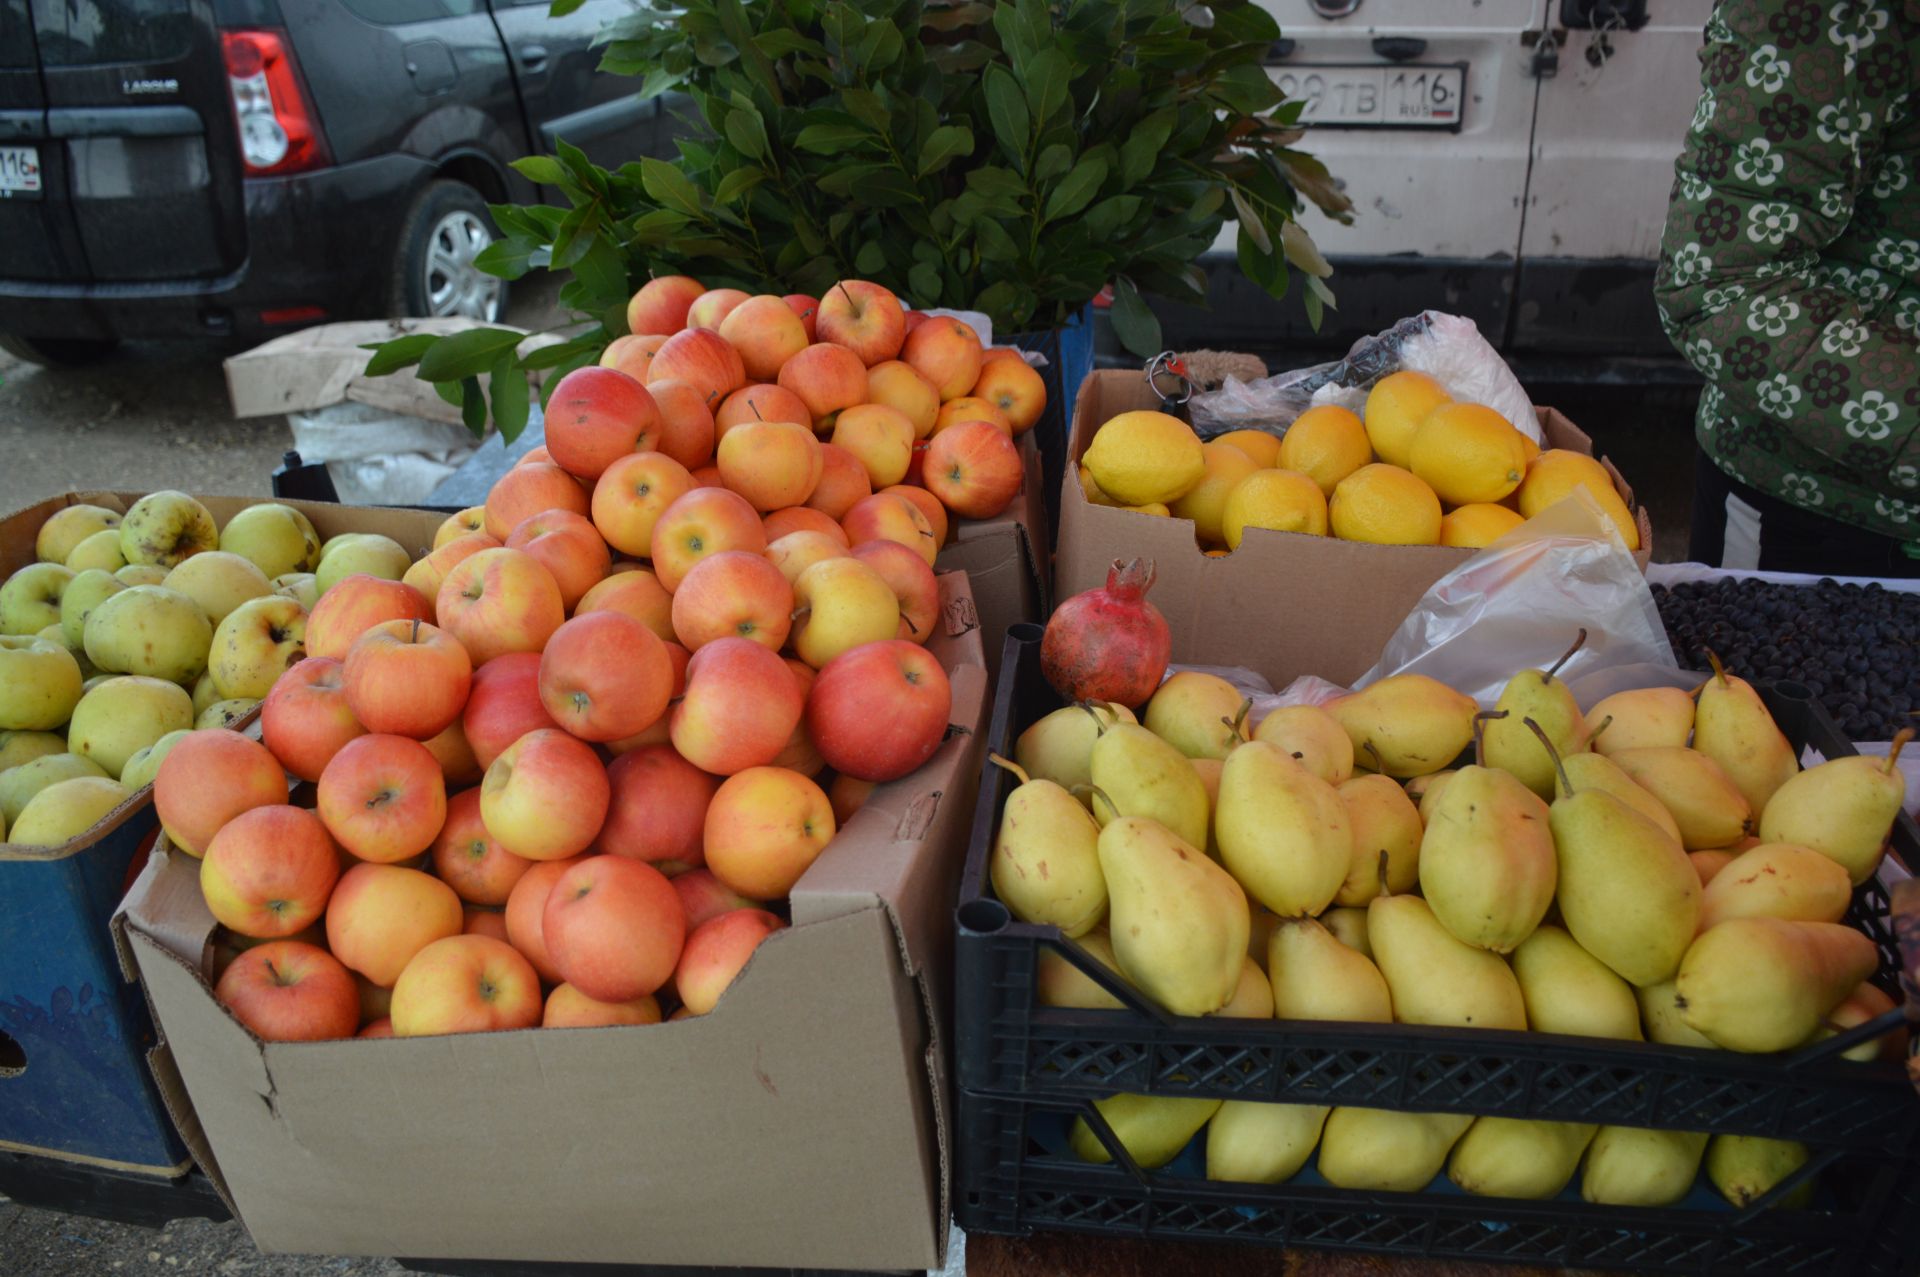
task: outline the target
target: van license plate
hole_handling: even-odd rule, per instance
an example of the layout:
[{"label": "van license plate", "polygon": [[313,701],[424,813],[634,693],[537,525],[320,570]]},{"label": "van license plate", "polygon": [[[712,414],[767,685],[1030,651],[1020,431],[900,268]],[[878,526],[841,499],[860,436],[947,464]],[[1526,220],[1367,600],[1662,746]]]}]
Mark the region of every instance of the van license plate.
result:
[{"label": "van license plate", "polygon": [[1299,123],[1324,128],[1434,129],[1458,131],[1462,123],[1466,65],[1364,64],[1289,65],[1273,70],[1276,84],[1288,98],[1306,102]]},{"label": "van license plate", "polygon": [[0,199],[21,196],[36,198],[42,194],[42,181],[37,148],[28,146],[0,146]]}]

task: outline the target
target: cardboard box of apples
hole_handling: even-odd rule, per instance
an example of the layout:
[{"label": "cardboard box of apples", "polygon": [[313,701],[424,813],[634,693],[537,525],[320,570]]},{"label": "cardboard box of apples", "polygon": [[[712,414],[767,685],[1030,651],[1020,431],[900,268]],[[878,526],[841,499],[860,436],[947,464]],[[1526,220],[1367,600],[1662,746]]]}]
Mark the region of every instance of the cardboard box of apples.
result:
[{"label": "cardboard box of apples", "polygon": [[[943,917],[964,835],[987,681],[966,577],[932,572],[937,539],[920,497],[881,491],[856,459],[849,500],[811,506],[831,455],[806,424],[751,416],[728,427],[704,477],[663,449],[680,444],[655,394],[621,372],[595,367],[571,374],[554,393],[544,449],[500,478],[484,505],[446,518],[423,557],[330,581],[301,622],[303,649],[263,698],[258,741],[232,732],[195,732],[168,751],[154,784],[165,849],[127,898],[121,927],[198,1124],[188,1138],[266,1250],[654,1262],[899,1267],[936,1263],[943,1233],[942,1158],[932,1119],[945,1105],[938,1033]],[[498,1175],[503,1162],[563,1188],[564,1202]],[[849,1177],[809,1174],[821,1159],[861,1168]]]}]

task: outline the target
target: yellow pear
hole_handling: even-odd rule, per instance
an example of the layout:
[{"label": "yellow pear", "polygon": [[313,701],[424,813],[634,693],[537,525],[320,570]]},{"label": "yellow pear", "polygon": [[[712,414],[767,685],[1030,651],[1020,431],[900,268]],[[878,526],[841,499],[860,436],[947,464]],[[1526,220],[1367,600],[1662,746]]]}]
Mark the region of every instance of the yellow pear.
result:
[{"label": "yellow pear", "polygon": [[[1890,996],[1871,983],[1863,983],[1828,1015],[1824,1024],[1810,1039],[1810,1043],[1820,1041],[1893,1011],[1896,1004]],[[1904,1061],[1908,1053],[1908,1032],[1904,1026],[1855,1045],[1844,1052],[1843,1058],[1864,1062],[1882,1059],[1892,1062]]]},{"label": "yellow pear", "polygon": [[[1798,1142],[1764,1137],[1722,1134],[1713,1137],[1705,1153],[1705,1169],[1709,1179],[1727,1201],[1737,1208],[1744,1208],[1768,1192],[1809,1160],[1810,1153],[1806,1145]],[[1802,1208],[1812,1199],[1813,1179],[1809,1178],[1785,1195],[1776,1205],[1787,1208]]]},{"label": "yellow pear", "polygon": [[1524,999],[1512,970],[1500,955],[1462,943],[1438,922],[1426,902],[1415,896],[1381,896],[1368,905],[1368,933],[1377,965],[1387,984],[1396,1020],[1403,1023],[1523,1030],[1527,1027]]},{"label": "yellow pear", "polygon": [[1630,1206],[1667,1206],[1682,1200],[1691,1189],[1709,1138],[1707,1134],[1633,1127],[1603,1126],[1595,1133],[1586,1153],[1580,1193],[1588,1203]]},{"label": "yellow pear", "polygon": [[996,896],[1023,922],[1056,926],[1068,937],[1082,936],[1100,923],[1106,912],[1106,890],[1098,859],[1099,826],[1074,796],[1052,780],[1028,778],[1018,766],[992,754],[991,761],[1010,770],[1023,782],[1006,797],[988,868]]},{"label": "yellow pear", "polygon": [[1715,877],[1741,853],[1725,849],[1710,849],[1688,852],[1687,854],[1701,881],[1703,888],[1709,886]]},{"label": "yellow pear", "polygon": [[1543,924],[1514,951],[1510,961],[1525,1000],[1529,1027],[1540,1032],[1641,1041],[1640,1009],[1631,986],[1583,948],[1562,928]]},{"label": "yellow pear", "polygon": [[1221,1018],[1274,1019],[1274,996],[1268,979],[1261,967],[1251,956],[1244,957],[1240,976],[1230,1001],[1211,1015]]},{"label": "yellow pear", "polygon": [[1453,1149],[1448,1168],[1449,1179],[1464,1191],[1478,1195],[1538,1200],[1557,1196],[1570,1181],[1598,1127],[1587,1124],[1481,1116]]},{"label": "yellow pear", "polygon": [[[1038,1001],[1044,1006],[1090,1009],[1123,1009],[1125,1004],[1109,993],[1079,968],[1049,945],[1041,945],[1039,951],[1035,978]],[[1124,983],[1109,937],[1103,929],[1085,933],[1076,939],[1080,947]]]},{"label": "yellow pear", "polygon": [[1372,950],[1368,935],[1367,919],[1368,911],[1362,907],[1337,907],[1326,910],[1318,919],[1335,938],[1348,947],[1372,959]]},{"label": "yellow pear", "polygon": [[1471,698],[1419,673],[1395,675],[1327,704],[1326,710],[1347,733],[1357,758],[1378,756],[1376,769],[1401,780],[1430,773],[1449,766],[1471,742],[1477,706]]},{"label": "yellow pear", "polygon": [[1598,788],[1574,790],[1562,772],[1559,795],[1550,807],[1550,821],[1559,869],[1557,901],[1565,926],[1579,945],[1636,987],[1657,984],[1673,976],[1696,930],[1702,889],[1692,864],[1667,831],[1618,798]]},{"label": "yellow pear", "polygon": [[1514,775],[1503,769],[1474,765],[1462,768],[1450,778],[1433,809],[1420,846],[1418,871],[1421,889],[1435,917],[1460,941],[1499,953],[1511,952],[1540,922],[1553,901],[1558,873],[1547,805]]},{"label": "yellow pear", "polygon": [[1634,990],[1640,1009],[1646,1040],[1667,1045],[1684,1046],[1718,1050],[1712,1040],[1688,1026],[1684,1021],[1675,983],[1671,980]]},{"label": "yellow pear", "polygon": [[1345,804],[1353,830],[1353,851],[1347,874],[1333,900],[1339,906],[1362,906],[1382,892],[1383,865],[1386,891],[1397,894],[1412,890],[1418,881],[1420,849],[1424,832],[1418,808],[1400,784],[1385,776],[1377,774],[1355,777],[1338,786],[1338,792]]},{"label": "yellow pear", "polygon": [[1152,820],[1119,816],[1100,832],[1097,852],[1109,892],[1109,933],[1118,965],[1127,979],[1147,996],[1174,1014],[1201,1015],[1221,1009],[1233,996],[1241,978],[1250,923],[1245,893],[1231,875],[1201,852]]},{"label": "yellow pear", "polygon": [[1326,782],[1337,786],[1352,777],[1355,760],[1353,743],[1339,723],[1321,707],[1308,705],[1279,707],[1268,712],[1254,729],[1253,738],[1279,745],[1311,772]]},{"label": "yellow pear", "polygon": [[1531,720],[1544,730],[1562,759],[1586,749],[1587,727],[1578,704],[1564,682],[1554,675],[1584,644],[1588,633],[1582,628],[1572,647],[1550,669],[1525,669],[1509,678],[1493,710],[1484,720],[1480,762],[1511,773],[1543,800],[1552,798],[1555,786],[1555,765],[1525,722]]},{"label": "yellow pear", "polygon": [[1153,694],[1145,709],[1144,725],[1187,757],[1224,759],[1241,738],[1235,726],[1246,700],[1244,692],[1216,675],[1195,671],[1180,671],[1167,678]]},{"label": "yellow pear", "polygon": [[1409,779],[1404,782],[1404,788],[1410,799],[1418,805],[1424,803],[1424,799],[1429,790],[1438,785],[1453,774],[1452,769],[1445,769]]},{"label": "yellow pear", "polygon": [[1620,799],[1668,832],[1676,842],[1682,840],[1679,828],[1672,816],[1652,794],[1632,780],[1619,766],[1606,756],[1590,752],[1563,757],[1562,762],[1570,783],[1575,790],[1600,789]]},{"label": "yellow pear", "polygon": [[[1434,810],[1437,808],[1446,787],[1457,773],[1457,770],[1449,769],[1424,778],[1426,782],[1418,794],[1418,805],[1423,824],[1431,821]],[[1416,782],[1409,782],[1410,786]]]},{"label": "yellow pear", "polygon": [[1590,749],[1607,756],[1623,750],[1647,747],[1682,747],[1687,745],[1694,726],[1695,704],[1688,692],[1678,688],[1647,688],[1621,692],[1604,698],[1593,706],[1585,717],[1592,728]]},{"label": "yellow pear", "polygon": [[1115,703],[1101,703],[1086,707],[1071,705],[1051,712],[1030,725],[1015,741],[1015,761],[1033,778],[1051,780],[1074,793],[1086,805],[1091,805],[1091,795],[1083,795],[1079,788],[1091,784],[1090,757],[1100,731],[1118,722],[1135,723],[1132,711]]},{"label": "yellow pear", "polygon": [[[1153,1096],[1121,1093],[1095,1102],[1095,1107],[1133,1161],[1143,1169],[1156,1169],[1173,1160],[1221,1106],[1221,1100],[1171,1096]],[[1113,1159],[1085,1118],[1076,1118],[1069,1136],[1070,1148],[1082,1161],[1104,1165]]]},{"label": "yellow pear", "polygon": [[1251,896],[1282,917],[1318,914],[1330,904],[1346,878],[1352,860],[1353,826],[1338,791],[1308,771],[1279,745],[1253,740],[1230,753],[1222,770],[1215,831],[1222,862]]},{"label": "yellow pear", "polygon": [[1121,723],[1106,729],[1095,743],[1090,760],[1091,785],[1111,803],[1094,802],[1094,815],[1104,823],[1116,814],[1157,821],[1186,844],[1203,850],[1207,844],[1210,824],[1208,796],[1204,785],[1185,756],[1143,726]]},{"label": "yellow pear", "polygon": [[1878,968],[1878,949],[1864,934],[1841,924],[1793,921],[1770,917],[1749,917],[1726,920],[1700,936],[1687,951],[1675,981],[1684,1022],[1725,1049],[1747,1052],[1783,1051],[1809,1039],[1827,1015]]},{"label": "yellow pear", "polygon": [[1188,761],[1201,781],[1206,794],[1210,816],[1207,843],[1203,849],[1212,859],[1219,860],[1217,834],[1211,814],[1217,806],[1220,779],[1224,766],[1223,760],[1211,758],[1193,758]]},{"label": "yellow pear", "polygon": [[1741,791],[1754,815],[1762,812],[1778,787],[1799,771],[1798,754],[1779,729],[1758,693],[1743,679],[1727,674],[1716,655],[1710,649],[1707,653],[1715,674],[1699,690],[1694,720],[1693,748],[1715,760]]},{"label": "yellow pear", "polygon": [[1739,854],[1704,887],[1699,928],[1704,931],[1732,917],[1768,916],[1803,921],[1839,922],[1851,902],[1852,886],[1845,869],[1817,851],[1787,843],[1766,843]]},{"label": "yellow pear", "polygon": [[1231,1100],[1223,1102],[1208,1124],[1206,1150],[1207,1178],[1216,1181],[1274,1184],[1284,1182],[1298,1172],[1312,1154],[1330,1110],[1326,1107]]},{"label": "yellow pear", "polygon": [[1759,835],[1764,842],[1787,842],[1811,848],[1830,857],[1847,870],[1853,885],[1862,884],[1878,868],[1892,824],[1905,803],[1905,777],[1897,766],[1899,754],[1913,732],[1903,728],[1886,759],[1852,756],[1829,760],[1798,774],[1776,789],[1760,819]]},{"label": "yellow pear", "polygon": [[[1609,756],[1637,784],[1651,793],[1668,811],[1681,832],[1681,843],[1686,850],[1724,847],[1750,832],[1754,813],[1747,799],[1718,763],[1695,749],[1676,747],[1649,747],[1616,751]],[[1766,841],[1793,841],[1785,837]]]},{"label": "yellow pear", "polygon": [[1405,1112],[1343,1106],[1332,1111],[1323,1127],[1318,1163],[1319,1174],[1338,1188],[1374,1191],[1416,1192],[1425,1188],[1443,1168],[1451,1148],[1475,1121],[1473,1115]]},{"label": "yellow pear", "polygon": [[1272,935],[1267,967],[1272,990],[1273,1016],[1285,1020],[1319,1020],[1391,1023],[1395,1015],[1386,980],[1366,955],[1340,942],[1321,922],[1310,918],[1283,919]]}]

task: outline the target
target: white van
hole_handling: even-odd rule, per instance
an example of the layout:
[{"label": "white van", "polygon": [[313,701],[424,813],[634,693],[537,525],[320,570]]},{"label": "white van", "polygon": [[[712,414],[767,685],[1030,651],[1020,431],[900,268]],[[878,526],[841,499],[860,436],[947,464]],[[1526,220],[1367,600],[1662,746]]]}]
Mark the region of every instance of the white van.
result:
[{"label": "white van", "polygon": [[1323,161],[1354,202],[1353,223],[1341,226],[1309,206],[1304,222],[1334,265],[1338,306],[1315,335],[1294,290],[1278,303],[1241,276],[1233,260],[1232,225],[1209,257],[1210,310],[1156,302],[1169,347],[1251,350],[1279,366],[1285,352],[1303,344],[1342,345],[1424,308],[1471,315],[1489,340],[1514,356],[1671,356],[1655,315],[1651,282],[1677,157],[1700,90],[1697,55],[1713,0],[1262,0],[1282,29],[1268,59],[1270,73],[1290,97],[1306,99],[1304,148]]}]

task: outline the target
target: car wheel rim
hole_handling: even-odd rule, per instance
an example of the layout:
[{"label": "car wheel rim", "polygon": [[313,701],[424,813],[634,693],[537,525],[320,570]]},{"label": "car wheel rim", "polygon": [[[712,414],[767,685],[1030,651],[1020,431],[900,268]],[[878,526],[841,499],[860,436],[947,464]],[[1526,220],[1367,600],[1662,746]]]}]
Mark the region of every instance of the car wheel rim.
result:
[{"label": "car wheel rim", "polygon": [[429,234],[423,274],[428,314],[435,316],[464,316],[491,322],[498,318],[505,282],[480,270],[474,263],[479,253],[493,242],[493,235],[474,214],[463,210],[447,214],[436,223]]}]

